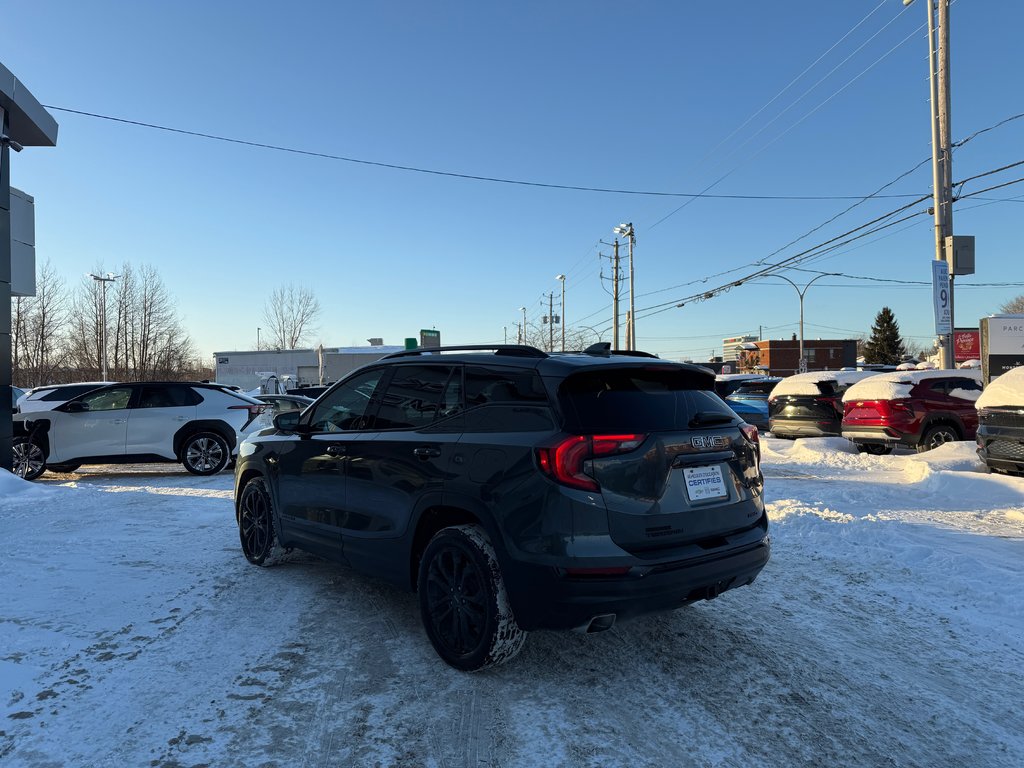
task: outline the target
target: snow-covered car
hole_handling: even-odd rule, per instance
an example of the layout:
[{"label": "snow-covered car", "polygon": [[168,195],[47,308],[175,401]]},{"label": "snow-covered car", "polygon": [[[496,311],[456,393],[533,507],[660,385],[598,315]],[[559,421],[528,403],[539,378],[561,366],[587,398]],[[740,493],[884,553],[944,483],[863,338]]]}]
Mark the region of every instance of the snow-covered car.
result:
[{"label": "snow-covered car", "polygon": [[92,389],[50,410],[15,414],[14,419],[13,464],[15,473],[27,479],[35,479],[47,469],[59,472],[73,471],[83,464],[154,462],[181,462],[189,472],[199,475],[215,474],[227,466],[243,437],[258,425],[257,418],[269,405],[221,386],[191,382],[141,382],[107,385]]},{"label": "snow-covered car", "polygon": [[742,386],[752,383],[768,380],[772,378],[764,374],[757,374],[739,373],[735,374],[719,374],[715,376],[714,390],[723,399],[730,395]]},{"label": "snow-covered car", "polygon": [[819,371],[793,375],[782,380],[772,390],[768,400],[769,416],[769,428],[773,436],[791,439],[806,437],[828,437],[840,435],[843,411],[842,402],[843,393],[854,384],[866,378],[877,375],[874,371],[841,371]]},{"label": "snow-covered car", "polygon": [[16,403],[18,411],[22,413],[50,410],[78,396],[99,388],[117,382],[77,382],[79,383],[48,385],[31,388],[21,396]]},{"label": "snow-covered car", "polygon": [[978,425],[976,436],[979,457],[994,471],[1024,476],[1024,366],[1009,370],[990,382],[976,402],[978,413]]},{"label": "snow-covered car", "polygon": [[969,370],[914,370],[880,374],[851,386],[843,396],[844,413],[842,423],[842,435],[855,443],[860,450],[875,454],[889,453],[897,445],[915,448],[921,453],[948,442],[974,439],[978,421],[975,403],[982,391],[981,372]]}]

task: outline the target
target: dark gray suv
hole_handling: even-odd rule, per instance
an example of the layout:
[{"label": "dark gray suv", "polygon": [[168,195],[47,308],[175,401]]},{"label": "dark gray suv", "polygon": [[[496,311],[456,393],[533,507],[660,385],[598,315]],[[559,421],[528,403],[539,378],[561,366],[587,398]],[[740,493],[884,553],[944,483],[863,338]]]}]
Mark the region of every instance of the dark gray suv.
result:
[{"label": "dark gray suv", "polygon": [[705,369],[596,345],[585,352],[547,354],[531,347],[507,345],[399,352],[360,369],[332,387],[303,412],[279,414],[272,428],[250,435],[240,446],[235,479],[236,513],[243,553],[255,565],[270,565],[292,547],[319,554],[418,592],[423,624],[439,656],[457,669],[476,670],[512,658],[522,646],[526,631],[543,628],[601,631],[620,620],[648,612],[673,609],[752,582],[768,560],[770,551],[757,430],[741,421],[713,391],[714,375]]}]

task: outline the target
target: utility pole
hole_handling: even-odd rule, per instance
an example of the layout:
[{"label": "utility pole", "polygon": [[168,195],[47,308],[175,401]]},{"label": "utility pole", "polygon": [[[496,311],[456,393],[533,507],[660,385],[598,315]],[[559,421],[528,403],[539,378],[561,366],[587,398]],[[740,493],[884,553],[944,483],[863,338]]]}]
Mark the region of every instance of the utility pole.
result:
[{"label": "utility pole", "polygon": [[561,282],[561,289],[562,293],[561,298],[560,319],[561,331],[561,351],[566,352],[565,343],[566,328],[565,311],[565,289],[566,274],[560,274],[555,277]]},{"label": "utility pole", "polygon": [[939,19],[938,106],[939,128],[943,166],[942,191],[944,234],[942,246],[944,257],[949,267],[949,291],[950,331],[944,341],[944,358],[942,368],[955,368],[954,335],[951,330],[955,328],[954,309],[954,263],[952,246],[946,248],[953,235],[951,118],[950,101],[950,20],[949,16],[950,0],[939,0]]},{"label": "utility pole", "polygon": [[635,231],[632,223],[622,223],[613,229],[614,233],[628,238],[629,276],[630,285],[629,290],[629,312],[630,320],[627,344],[628,349],[636,350],[635,321],[635,297],[634,274],[634,261]]},{"label": "utility pole", "polygon": [[[940,348],[940,368],[946,369],[955,367],[954,340],[952,329],[954,325],[954,270],[952,247],[947,251],[946,242],[953,234],[952,211],[952,192],[949,27],[949,0],[938,0],[938,21],[936,26],[935,0],[925,0],[929,49],[930,116],[932,144],[933,196],[933,211],[935,235],[935,261],[946,261],[949,267],[948,298],[950,321],[950,333],[942,336]],[[914,0],[903,0],[905,6]]]},{"label": "utility pole", "polygon": [[620,272],[619,249],[619,243],[616,237],[613,246],[613,345],[612,349],[619,349],[619,278]]},{"label": "utility pole", "polygon": [[548,351],[553,351],[553,328],[555,319],[553,313],[553,293],[549,292],[549,314],[547,318],[549,327],[549,346]]}]

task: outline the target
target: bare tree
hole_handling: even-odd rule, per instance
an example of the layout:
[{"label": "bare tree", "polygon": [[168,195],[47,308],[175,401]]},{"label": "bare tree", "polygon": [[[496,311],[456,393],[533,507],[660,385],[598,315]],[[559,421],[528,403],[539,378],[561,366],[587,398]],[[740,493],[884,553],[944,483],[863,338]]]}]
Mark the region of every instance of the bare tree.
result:
[{"label": "bare tree", "polygon": [[[184,373],[195,369],[195,354],[191,339],[184,330],[171,296],[155,268],[147,266],[137,269],[125,262],[112,291],[108,288],[107,313],[107,346],[110,377],[119,381],[137,381],[159,379],[180,379]],[[102,361],[101,330],[102,325],[100,289],[93,280],[83,281],[76,298],[74,315],[69,335],[69,359],[82,378],[99,376]]]},{"label": "bare tree", "polygon": [[1024,314],[1024,293],[1007,302],[1001,306],[1000,311],[1004,313],[1013,314]]},{"label": "bare tree", "polygon": [[66,352],[63,338],[69,318],[70,307],[66,285],[48,260],[42,265],[37,274],[35,295],[30,297],[15,297],[12,307],[12,359],[14,382],[24,386],[35,386],[52,382],[65,363]]},{"label": "bare tree", "polygon": [[264,308],[264,319],[269,330],[269,338],[266,344],[276,349],[297,349],[308,335],[315,332],[321,309],[319,302],[309,289],[290,285],[275,288]]}]

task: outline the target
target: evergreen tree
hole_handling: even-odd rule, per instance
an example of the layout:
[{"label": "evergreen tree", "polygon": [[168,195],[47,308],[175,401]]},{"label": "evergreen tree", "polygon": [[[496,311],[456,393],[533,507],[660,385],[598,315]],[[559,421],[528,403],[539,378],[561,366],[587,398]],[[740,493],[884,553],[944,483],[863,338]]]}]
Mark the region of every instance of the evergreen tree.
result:
[{"label": "evergreen tree", "polygon": [[864,353],[865,363],[894,365],[899,364],[906,355],[906,349],[901,338],[900,330],[892,310],[888,307],[883,307],[881,311],[877,314],[872,328],[871,335],[865,345]]}]

